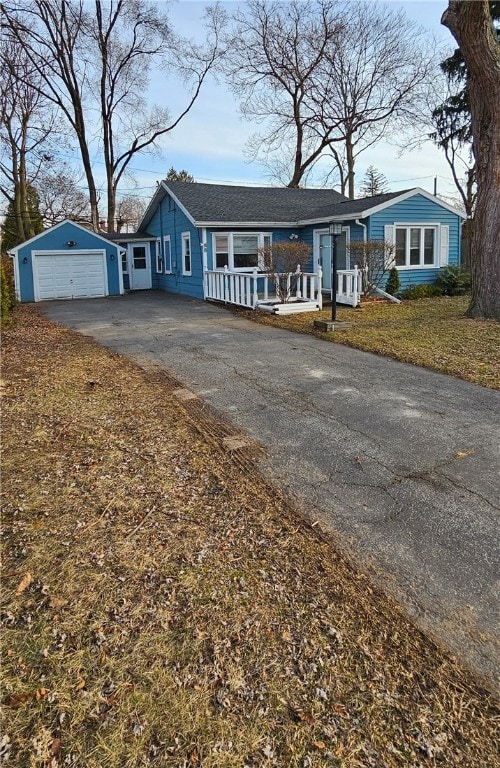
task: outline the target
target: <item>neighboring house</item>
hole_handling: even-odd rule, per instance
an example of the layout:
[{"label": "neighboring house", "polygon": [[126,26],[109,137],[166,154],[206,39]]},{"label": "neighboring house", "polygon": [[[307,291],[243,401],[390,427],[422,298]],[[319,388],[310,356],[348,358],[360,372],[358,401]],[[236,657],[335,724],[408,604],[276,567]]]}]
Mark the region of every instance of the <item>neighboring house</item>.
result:
[{"label": "neighboring house", "polygon": [[[339,285],[343,274],[352,284],[349,245],[351,241],[385,239],[395,245],[395,257],[402,287],[434,281],[441,267],[460,264],[461,214],[441,200],[418,188],[350,201],[335,190],[323,189],[265,188],[165,181],[160,183],[136,233],[95,234],[72,222],[63,222],[14,249],[16,290],[21,301],[111,295],[133,290],[153,288],[200,298],[218,298],[221,291],[234,302],[254,307],[257,294],[261,295],[264,279],[256,277],[261,269],[260,250],[273,242],[300,239],[311,246],[309,263],[300,265],[302,271],[316,276],[322,267],[322,291],[331,293],[331,223],[342,224],[342,235],[337,238],[337,264]],[[339,300],[349,292],[343,287]]]},{"label": "neighboring house", "polygon": [[273,241],[299,238],[310,245],[312,254],[308,264],[300,265],[303,271],[317,272],[319,265],[323,270],[323,291],[331,290],[331,239],[328,226],[332,222],[341,223],[343,235],[337,239],[337,270],[350,270],[349,243],[354,239],[385,239],[395,245],[395,263],[399,270],[402,287],[434,281],[440,267],[460,264],[460,236],[462,216],[455,209],[420,188],[384,194],[356,200],[349,200],[334,190],[320,189],[264,188],[164,181],[159,186],[138,229],[137,236],[146,231],[158,239],[157,258],[152,283],[153,287],[201,298],[207,297],[206,274],[227,269],[232,272],[248,273],[259,267],[259,249]]},{"label": "neighboring house", "polygon": [[68,298],[88,298],[122,294],[124,290],[121,263],[121,246],[67,219],[12,249],[11,254],[14,260],[14,271],[16,295],[19,301],[26,302]]}]

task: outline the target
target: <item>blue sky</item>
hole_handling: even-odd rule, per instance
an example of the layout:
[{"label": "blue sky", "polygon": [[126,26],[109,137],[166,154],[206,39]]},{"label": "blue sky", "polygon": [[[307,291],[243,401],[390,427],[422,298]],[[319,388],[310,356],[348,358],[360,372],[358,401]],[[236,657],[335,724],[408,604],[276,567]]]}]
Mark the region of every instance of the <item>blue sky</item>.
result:
[{"label": "blue sky", "polygon": [[[162,158],[143,156],[136,158],[133,164],[137,195],[148,199],[154,190],[157,181],[164,177],[170,166],[189,171],[199,181],[262,184],[269,184],[265,169],[256,162],[250,163],[245,159],[244,148],[247,140],[257,127],[239,118],[237,102],[224,83],[210,78],[192,110],[176,130],[162,142]],[[453,182],[442,153],[429,142],[419,149],[401,154],[401,148],[384,141],[368,150],[359,158],[356,170],[358,184],[370,164],[384,173],[393,191],[418,185],[432,192],[434,175],[438,175],[438,193],[455,197]],[[393,8],[404,8],[407,15],[432,33],[447,52],[455,47],[450,32],[439,23],[447,4],[444,0],[409,1],[388,3]],[[170,7],[169,13],[173,26],[179,33],[196,39],[200,26],[199,22],[206,4],[197,0],[182,0]],[[177,83],[158,73],[151,79],[150,94],[152,99],[170,107],[173,114],[183,104],[184,93]],[[237,4],[223,2],[223,6],[230,10]]]}]

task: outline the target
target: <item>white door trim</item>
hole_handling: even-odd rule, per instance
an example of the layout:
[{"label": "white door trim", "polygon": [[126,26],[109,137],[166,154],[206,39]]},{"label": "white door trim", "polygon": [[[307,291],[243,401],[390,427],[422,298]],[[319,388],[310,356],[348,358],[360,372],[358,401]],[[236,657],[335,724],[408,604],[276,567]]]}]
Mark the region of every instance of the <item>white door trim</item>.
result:
[{"label": "white door trim", "polygon": [[[128,262],[129,270],[129,278],[130,290],[144,290],[151,289],[152,283],[151,247],[149,241],[135,241],[130,243],[130,258]],[[136,271],[134,265],[134,249],[138,247],[144,247],[146,258],[146,270],[139,270],[139,273],[146,279],[142,282],[146,284],[135,285],[135,273]]]}]

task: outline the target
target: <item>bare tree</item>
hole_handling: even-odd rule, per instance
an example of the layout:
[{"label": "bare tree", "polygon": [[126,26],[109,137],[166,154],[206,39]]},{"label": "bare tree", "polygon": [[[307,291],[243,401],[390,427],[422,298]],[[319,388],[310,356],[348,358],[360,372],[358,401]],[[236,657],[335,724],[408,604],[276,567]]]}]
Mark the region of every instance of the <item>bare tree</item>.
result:
[{"label": "bare tree", "polygon": [[500,320],[500,265],[498,255],[500,237],[500,47],[492,22],[488,1],[467,2],[463,0],[449,0],[448,8],[443,14],[442,23],[449,28],[460,47],[467,69],[467,88],[471,110],[473,145],[477,177],[477,196],[471,247],[472,298],[467,313],[471,317],[488,317]]},{"label": "bare tree", "polygon": [[132,194],[127,194],[118,201],[116,212],[116,232],[127,231],[135,231],[144,214],[146,207],[144,200]]},{"label": "bare tree", "polygon": [[[40,80],[39,74],[21,50],[6,39],[1,48],[0,59],[0,191],[8,203],[10,220],[9,226],[17,243],[28,239],[38,232],[40,224],[37,205],[33,207],[33,195],[30,190],[51,149],[53,115],[49,106],[36,87]],[[37,211],[33,221],[33,210]]]},{"label": "bare tree", "polygon": [[237,94],[243,97],[241,108],[246,117],[265,124],[266,128],[252,143],[252,157],[263,157],[268,166],[272,165],[272,158],[294,148],[288,186],[298,186],[306,173],[321,157],[331,156],[342,183],[350,198],[354,197],[354,169],[356,157],[395,128],[409,126],[419,92],[427,81],[430,68],[428,47],[425,43],[423,30],[416,27],[404,14],[373,3],[331,1],[278,3],[253,0],[235,15],[235,32],[228,49],[230,83]]},{"label": "bare tree", "polygon": [[274,154],[283,155],[283,145],[289,145],[292,156],[292,163],[288,186],[297,187],[306,172],[330,144],[333,126],[320,126],[310,105],[310,94],[315,87],[320,66],[330,45],[335,45],[342,30],[335,0],[326,0],[283,3],[252,0],[236,13],[231,38],[227,45],[226,73],[234,92],[242,98],[241,111],[248,119],[266,123],[266,132],[253,140],[254,157],[262,149],[267,160]]},{"label": "bare tree", "polygon": [[360,154],[383,138],[390,138],[393,131],[399,131],[412,126],[418,103],[424,95],[433,66],[433,50],[427,41],[425,31],[417,26],[401,11],[394,11],[387,7],[373,3],[356,2],[344,5],[345,22],[346,28],[338,44],[327,49],[317,87],[312,95],[315,103],[317,120],[320,125],[336,126],[334,139],[341,142],[347,170],[347,195],[352,199],[355,194],[355,161]]},{"label": "bare tree", "polygon": [[38,192],[40,213],[46,226],[52,226],[66,219],[70,219],[84,223],[90,222],[90,212],[88,196],[81,187],[81,178],[75,178],[70,168],[64,165],[48,163],[39,175],[35,186]]},{"label": "bare tree", "polygon": [[[220,35],[225,16],[218,8],[206,12],[206,45],[197,46],[176,36],[171,29],[166,16],[151,2],[135,0],[94,0],[93,7],[84,0],[7,0],[4,6],[4,17],[10,36],[21,46],[32,63],[41,69],[43,84],[40,89],[64,114],[77,139],[89,193],[92,226],[97,230],[99,226],[99,196],[94,174],[91,148],[93,143],[96,124],[105,168],[109,227],[114,228],[117,188],[133,157],[141,152],[154,150],[160,137],[173,130],[192,107],[207,75],[221,56]],[[150,68],[153,63],[168,65],[186,84],[186,103],[172,118],[166,109],[158,107],[147,108],[144,98]],[[25,33],[30,27],[29,38]]]}]

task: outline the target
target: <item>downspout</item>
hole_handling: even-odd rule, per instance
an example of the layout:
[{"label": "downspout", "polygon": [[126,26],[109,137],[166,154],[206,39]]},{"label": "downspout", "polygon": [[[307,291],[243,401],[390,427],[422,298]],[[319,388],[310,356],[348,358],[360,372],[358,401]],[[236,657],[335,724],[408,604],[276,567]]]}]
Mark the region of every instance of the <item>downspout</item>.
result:
[{"label": "downspout", "polygon": [[361,227],[364,229],[363,242],[367,243],[367,225],[362,222],[358,219],[356,219],[354,223]]},{"label": "downspout", "polygon": [[205,301],[208,293],[208,277],[207,273],[208,267],[207,242],[207,232],[206,228],[202,228],[201,246],[202,250],[202,259],[203,281],[203,297]]},{"label": "downspout", "polygon": [[14,284],[16,300],[19,302],[21,301],[20,283],[19,266],[18,254],[14,253],[8,252],[8,256],[13,260]]}]

